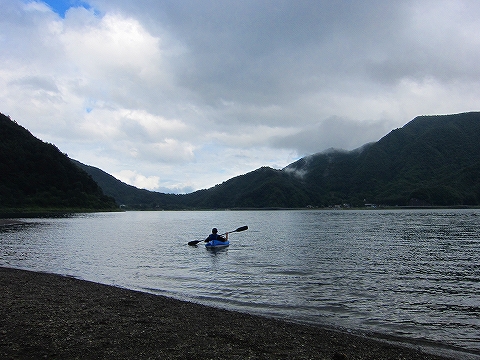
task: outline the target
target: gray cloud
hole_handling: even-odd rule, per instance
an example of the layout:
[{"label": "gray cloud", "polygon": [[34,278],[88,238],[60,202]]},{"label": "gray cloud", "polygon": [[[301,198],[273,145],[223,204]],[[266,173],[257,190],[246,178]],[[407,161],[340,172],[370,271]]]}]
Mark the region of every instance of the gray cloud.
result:
[{"label": "gray cloud", "polygon": [[39,76],[26,76],[26,77],[13,80],[9,84],[9,86],[17,86],[22,87],[29,88],[33,90],[45,91],[46,92],[57,93],[59,92],[58,88],[55,83],[55,82],[52,78]]},{"label": "gray cloud", "polygon": [[331,117],[319,123],[308,126],[303,128],[294,134],[282,137],[276,137],[271,139],[272,146],[281,148],[288,147],[295,149],[300,153],[305,155],[312,154],[331,148],[337,149],[352,150],[357,148],[369,142],[378,140],[391,130],[386,121],[367,122],[363,123],[346,119],[335,117]]}]

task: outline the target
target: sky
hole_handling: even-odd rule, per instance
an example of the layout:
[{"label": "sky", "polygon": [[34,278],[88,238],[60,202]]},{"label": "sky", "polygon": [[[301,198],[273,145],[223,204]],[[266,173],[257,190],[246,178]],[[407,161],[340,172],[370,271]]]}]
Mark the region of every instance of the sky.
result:
[{"label": "sky", "polygon": [[304,156],[334,148],[351,150],[379,139],[419,115],[449,114],[480,110],[480,2],[476,0],[357,0],[112,0],[60,1],[0,0],[0,112],[8,115],[43,141],[55,144],[64,154],[85,164],[97,167],[133,186],[168,193],[185,193],[207,188],[264,166],[280,169]]}]

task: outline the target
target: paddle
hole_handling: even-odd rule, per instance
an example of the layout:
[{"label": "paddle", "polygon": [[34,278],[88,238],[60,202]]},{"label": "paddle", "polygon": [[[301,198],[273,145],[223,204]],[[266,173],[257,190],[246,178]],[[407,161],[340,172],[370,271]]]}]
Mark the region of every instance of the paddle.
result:
[{"label": "paddle", "polygon": [[[242,226],[233,231],[227,232],[230,233],[235,232],[239,232],[244,231],[248,229],[248,226]],[[194,246],[203,241],[205,240],[196,240],[188,242],[188,245]],[[221,235],[225,235],[227,233],[225,233]]]}]

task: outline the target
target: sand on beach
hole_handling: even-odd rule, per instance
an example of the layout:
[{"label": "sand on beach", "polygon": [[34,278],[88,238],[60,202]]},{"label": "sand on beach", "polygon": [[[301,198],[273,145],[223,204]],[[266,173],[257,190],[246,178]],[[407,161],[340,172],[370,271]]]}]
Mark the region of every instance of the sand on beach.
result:
[{"label": "sand on beach", "polygon": [[150,294],[104,285],[63,276],[0,267],[0,358],[5,359],[224,359],[412,359],[438,360],[447,358],[424,353],[412,347],[404,347],[349,333],[224,310]]}]

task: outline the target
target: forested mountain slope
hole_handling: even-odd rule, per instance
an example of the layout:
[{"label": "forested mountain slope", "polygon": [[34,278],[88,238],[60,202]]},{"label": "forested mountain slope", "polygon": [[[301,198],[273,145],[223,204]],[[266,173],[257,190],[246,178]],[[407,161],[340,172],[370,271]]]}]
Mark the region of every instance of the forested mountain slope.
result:
[{"label": "forested mountain slope", "polygon": [[91,177],[72,163],[68,157],[52,144],[46,143],[36,138],[28,131],[6,116],[0,113],[0,211],[6,211],[28,209],[60,209],[104,210],[117,208],[114,199],[104,195],[101,189]]},{"label": "forested mountain slope", "polygon": [[444,206],[480,204],[480,112],[450,115],[417,117],[400,129],[394,130],[378,141],[351,152],[340,152],[320,153],[302,159],[288,166],[284,170],[297,175],[308,190],[315,194],[317,204],[349,202],[358,207],[365,202],[390,205],[433,205]]}]

